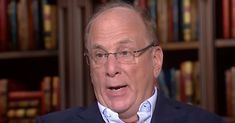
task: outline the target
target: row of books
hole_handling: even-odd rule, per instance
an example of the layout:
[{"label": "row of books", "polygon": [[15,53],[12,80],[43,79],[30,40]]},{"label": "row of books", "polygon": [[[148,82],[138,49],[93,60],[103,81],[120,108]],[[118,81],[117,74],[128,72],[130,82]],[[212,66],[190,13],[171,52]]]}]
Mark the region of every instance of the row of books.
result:
[{"label": "row of books", "polygon": [[200,105],[201,99],[200,81],[199,74],[199,64],[197,60],[196,62],[190,61],[185,61],[180,64],[180,68],[178,68],[164,69],[160,74],[158,80],[158,84],[160,89],[167,97],[186,103],[198,105],[199,103]]},{"label": "row of books", "polygon": [[13,122],[22,123],[33,123],[36,117],[43,114],[53,111],[59,110],[60,108],[60,84],[59,77],[57,76],[49,77],[51,76],[45,76],[40,83],[41,86],[39,90],[35,90],[31,91],[23,90],[11,91],[12,89],[10,88],[11,84],[12,84],[10,80],[6,79],[0,79],[0,123],[15,123]]},{"label": "row of books", "polygon": [[57,34],[57,8],[55,0],[0,0],[0,52],[9,51],[22,51],[29,50],[52,49],[57,49],[57,39],[58,41]]},{"label": "row of books", "polygon": [[156,31],[158,35],[159,40],[163,43],[172,42],[183,41],[188,42],[197,40],[199,36],[199,13],[198,0],[134,0],[134,4],[143,8],[149,11],[151,17],[156,23],[157,30]]},{"label": "row of books", "polygon": [[225,79],[226,87],[225,85],[226,95],[226,104],[227,106],[226,111],[227,109],[226,114],[229,117],[235,117],[235,66],[232,66],[232,67],[226,70],[225,73]]}]

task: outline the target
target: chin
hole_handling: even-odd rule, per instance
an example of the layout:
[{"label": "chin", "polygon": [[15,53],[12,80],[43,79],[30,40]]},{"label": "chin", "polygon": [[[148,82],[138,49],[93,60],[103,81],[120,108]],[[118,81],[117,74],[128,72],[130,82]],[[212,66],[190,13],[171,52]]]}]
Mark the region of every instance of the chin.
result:
[{"label": "chin", "polygon": [[126,100],[123,100],[122,102],[113,102],[112,106],[110,108],[114,111],[118,113],[124,112],[128,110],[131,106],[129,103],[123,102],[124,101]]}]

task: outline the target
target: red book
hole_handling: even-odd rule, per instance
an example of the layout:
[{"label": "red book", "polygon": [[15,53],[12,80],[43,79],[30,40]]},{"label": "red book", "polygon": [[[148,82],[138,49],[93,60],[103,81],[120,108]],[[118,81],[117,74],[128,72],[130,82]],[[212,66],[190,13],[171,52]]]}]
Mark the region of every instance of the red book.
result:
[{"label": "red book", "polygon": [[231,37],[234,38],[235,38],[235,0],[231,0],[231,26],[232,24],[231,33]]},{"label": "red book", "polygon": [[230,14],[231,16],[230,11],[230,7],[231,9],[230,5],[231,1],[229,0],[223,0],[222,3],[222,17],[223,23],[222,21],[223,25],[223,38],[230,38],[230,27],[231,29],[230,24]]},{"label": "red book", "polygon": [[137,0],[136,2],[138,3],[135,3],[136,5],[143,9],[147,9],[147,0]]},{"label": "red book", "polygon": [[30,99],[41,99],[42,98],[42,94],[41,91],[12,91],[14,92],[9,92],[8,96],[9,100],[15,100]]},{"label": "red book", "polygon": [[0,0],[0,51],[6,51],[8,48],[8,21],[7,17],[8,19],[7,12],[8,0]]}]

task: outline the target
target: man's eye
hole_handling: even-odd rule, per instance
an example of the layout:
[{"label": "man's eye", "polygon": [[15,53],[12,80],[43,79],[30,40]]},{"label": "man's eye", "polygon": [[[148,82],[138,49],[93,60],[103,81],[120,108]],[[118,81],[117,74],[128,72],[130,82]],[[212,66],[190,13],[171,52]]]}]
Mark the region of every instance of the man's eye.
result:
[{"label": "man's eye", "polygon": [[97,58],[101,58],[105,56],[105,54],[103,53],[96,53],[95,56]]},{"label": "man's eye", "polygon": [[119,52],[119,55],[122,56],[130,56],[131,54],[131,52],[129,51],[123,51]]}]

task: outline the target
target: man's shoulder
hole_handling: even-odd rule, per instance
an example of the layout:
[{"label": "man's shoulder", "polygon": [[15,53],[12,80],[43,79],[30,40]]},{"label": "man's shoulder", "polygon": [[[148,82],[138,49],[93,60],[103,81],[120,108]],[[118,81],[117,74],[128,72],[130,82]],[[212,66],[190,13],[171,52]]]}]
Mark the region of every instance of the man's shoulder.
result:
[{"label": "man's shoulder", "polygon": [[160,99],[157,104],[156,111],[156,116],[155,121],[168,121],[170,120],[175,122],[176,123],[216,123],[225,123],[223,119],[224,118],[222,118],[215,114],[207,111],[198,106],[187,104],[170,99],[163,96],[159,95],[159,99]]},{"label": "man's shoulder", "polygon": [[77,114],[78,114],[84,111],[86,109],[82,107],[73,107],[75,108],[71,108],[61,111],[60,111],[49,113],[45,115],[41,116],[36,119],[37,123],[60,123],[71,122]]},{"label": "man's shoulder", "polygon": [[94,122],[99,123],[103,123],[103,120],[98,108],[97,103],[93,103],[87,107],[82,107],[72,108],[62,111],[50,113],[48,114],[37,118],[36,121],[38,123],[66,123],[85,122],[90,123]]}]

